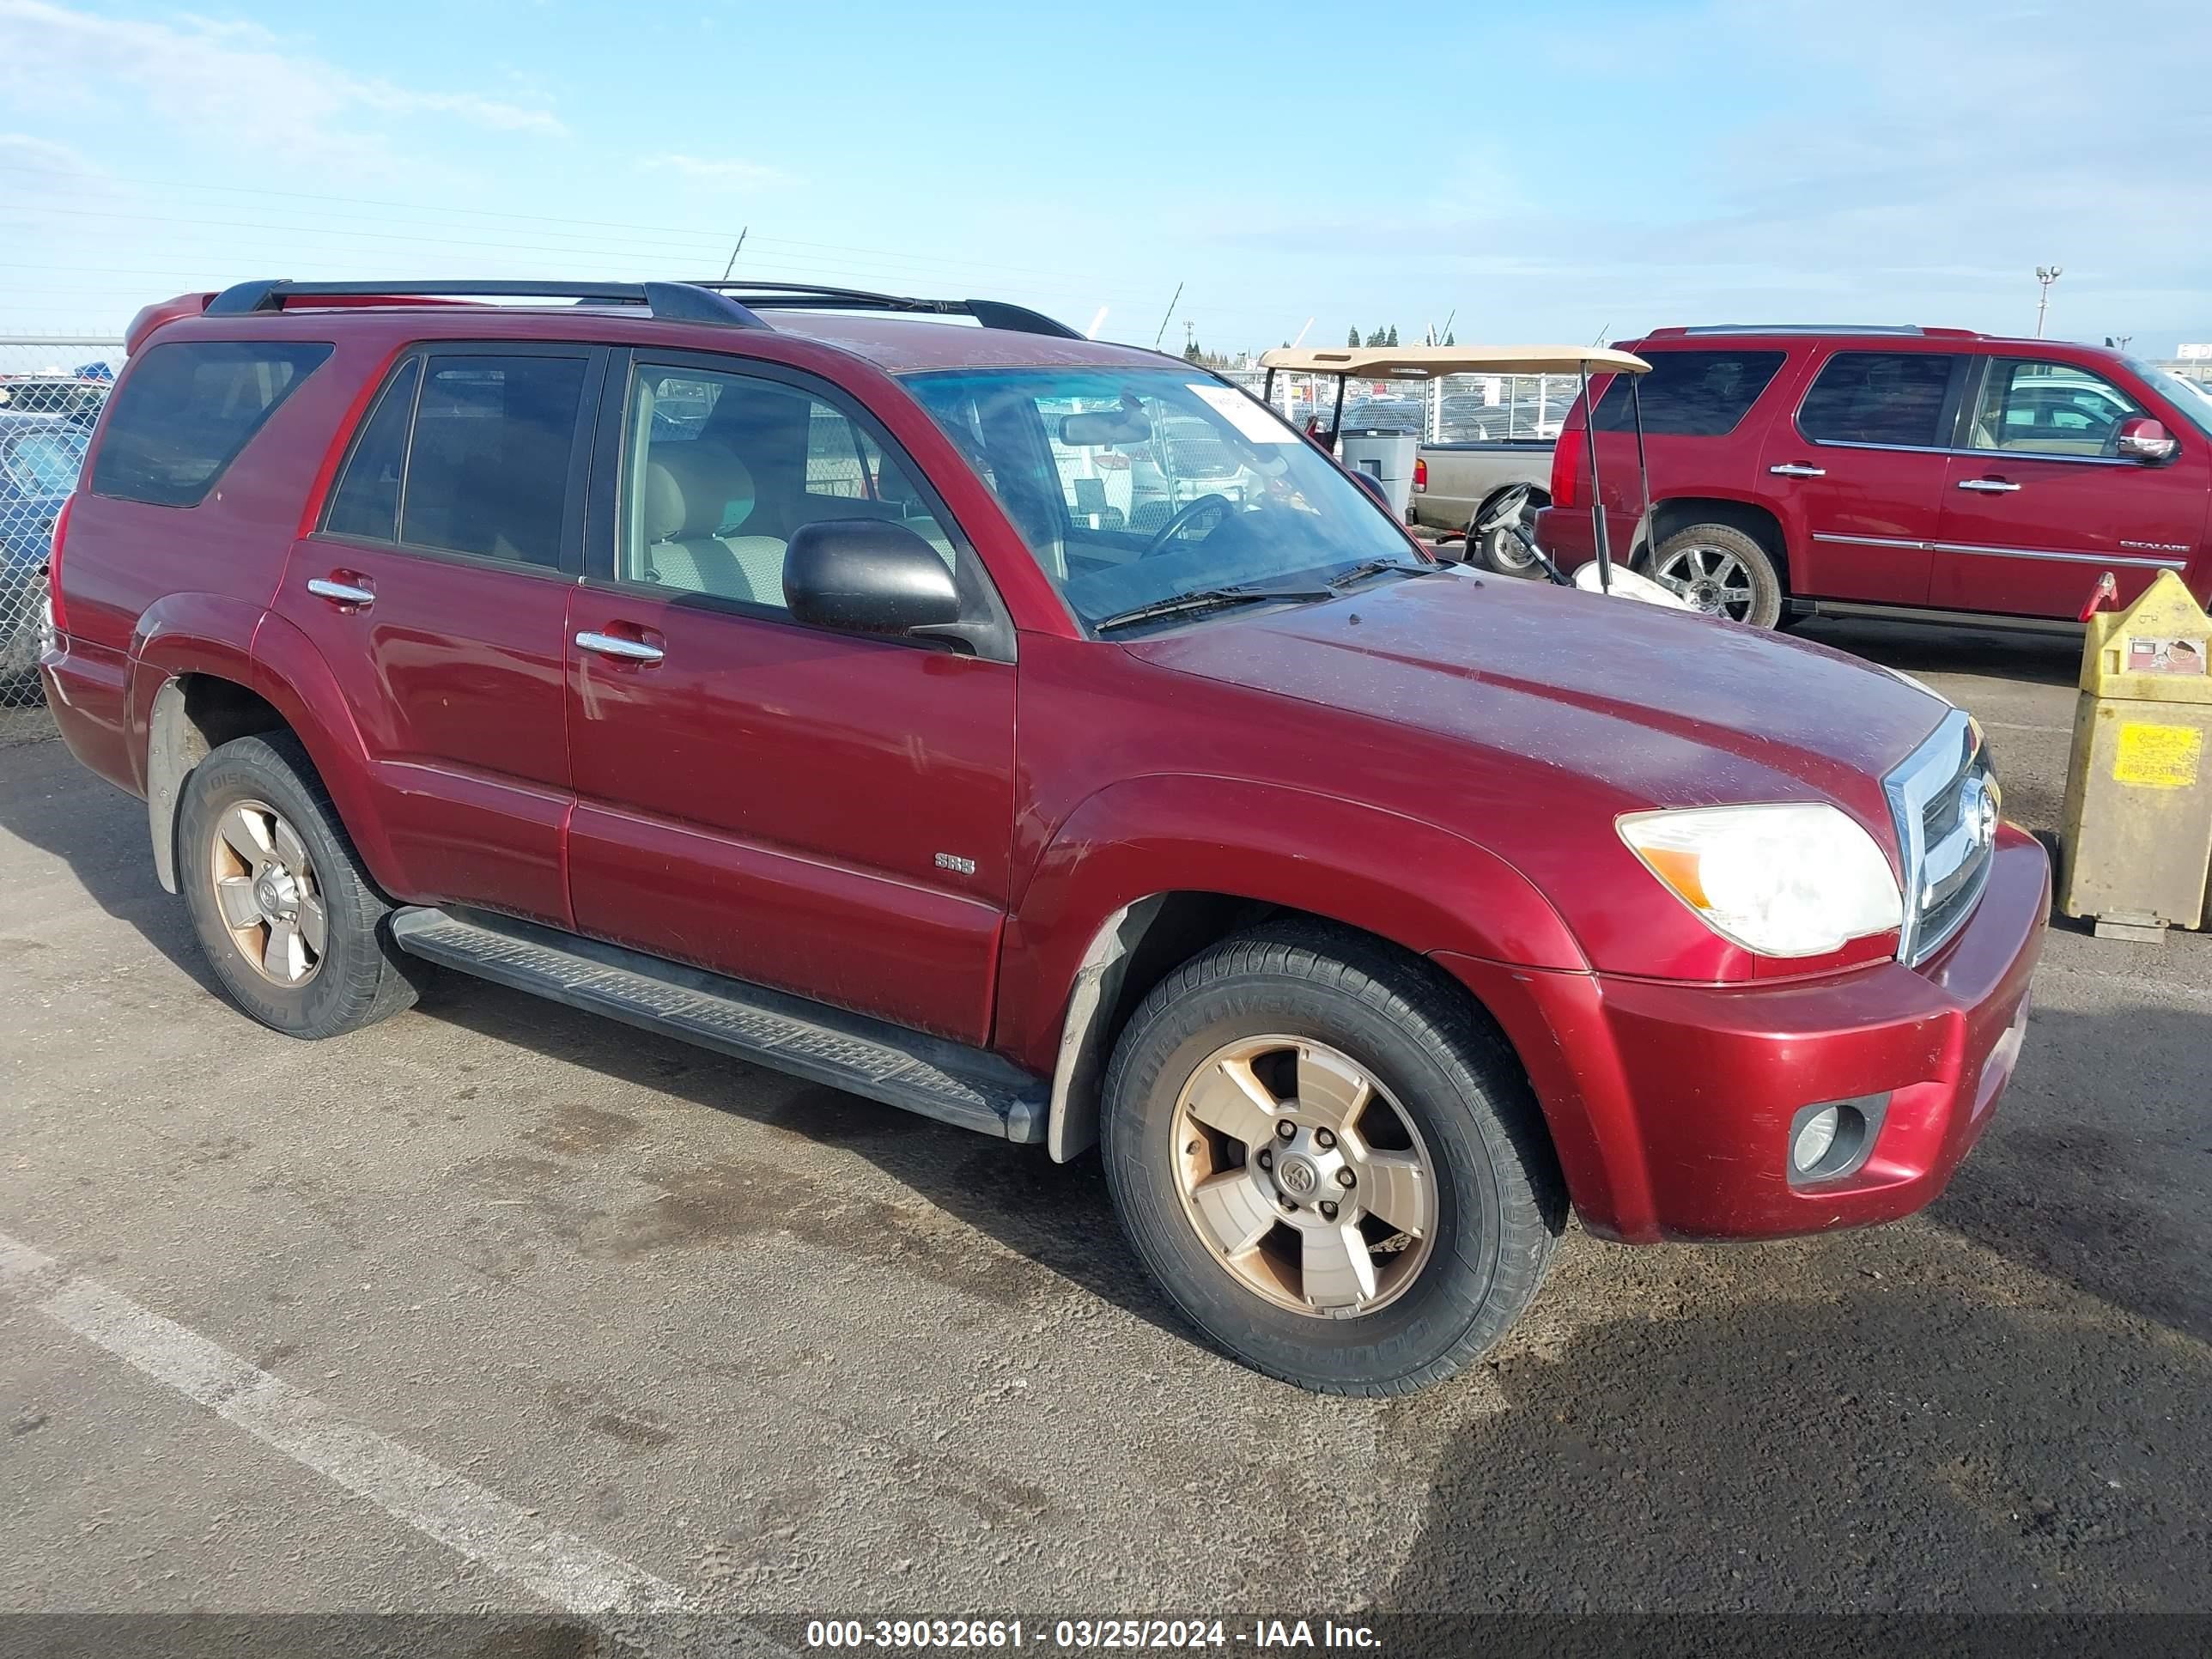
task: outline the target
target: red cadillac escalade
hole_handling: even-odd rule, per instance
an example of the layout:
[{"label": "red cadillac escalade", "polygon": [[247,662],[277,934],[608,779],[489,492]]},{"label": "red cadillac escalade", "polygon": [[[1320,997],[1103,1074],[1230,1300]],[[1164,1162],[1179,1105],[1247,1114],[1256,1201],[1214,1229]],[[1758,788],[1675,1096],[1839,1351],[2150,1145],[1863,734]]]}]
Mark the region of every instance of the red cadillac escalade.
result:
[{"label": "red cadillac escalade", "polygon": [[[2014,1063],[2049,896],[2042,849],[2009,825],[1973,722],[1927,689],[1834,653],[1708,618],[1438,566],[1331,460],[1241,391],[1176,358],[1091,341],[1018,307],[751,284],[260,283],[149,307],[54,543],[45,686],[74,754],[147,804],[155,875],[183,899],[221,983],[250,1016],[301,1038],[337,1038],[403,1009],[434,963],[1070,1158],[1096,1144],[1133,1248],[1197,1328],[1254,1367],[1322,1390],[1398,1393],[1443,1378],[1494,1343],[1534,1295],[1571,1203],[1595,1231],[1628,1241],[1766,1237],[1881,1222],[1928,1203],[1984,1129]],[[1177,471],[1203,430],[1204,477]]]},{"label": "red cadillac escalade", "polygon": [[2108,569],[2129,603],[2164,568],[2178,571],[2200,601],[2212,600],[2212,399],[2169,372],[2108,349],[1934,328],[1674,327],[1625,344],[1653,365],[1639,386],[1651,507],[1647,515],[1628,386],[1595,384],[1595,422],[1578,401],[1554,450],[1552,504],[1537,516],[1537,543],[1566,568],[1595,557],[1589,456],[1595,450],[1610,545],[1705,611],[1768,627],[1809,615],[1869,614],[1922,620],[2072,623]]}]

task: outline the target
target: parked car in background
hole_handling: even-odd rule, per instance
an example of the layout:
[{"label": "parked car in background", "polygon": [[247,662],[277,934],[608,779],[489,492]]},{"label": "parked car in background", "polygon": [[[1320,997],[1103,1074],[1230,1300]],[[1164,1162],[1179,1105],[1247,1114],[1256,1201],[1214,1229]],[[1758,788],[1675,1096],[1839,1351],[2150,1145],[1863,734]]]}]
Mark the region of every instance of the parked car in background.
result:
[{"label": "parked car in background", "polygon": [[94,424],[112,386],[109,381],[81,374],[0,374],[0,412],[61,415],[88,429]]},{"label": "parked car in background", "polygon": [[1524,575],[1534,564],[1518,541],[1502,529],[1482,531],[1491,507],[1517,486],[1528,488],[1531,512],[1548,503],[1553,443],[1531,439],[1422,443],[1414,461],[1411,515],[1416,524],[1468,532],[1467,560],[1502,574]]},{"label": "parked car in background", "polygon": [[[1252,1366],[1313,1389],[1402,1394],[1460,1370],[1501,1338],[1535,1292],[1571,1200],[1591,1229],[1628,1240],[1769,1237],[1892,1219],[1932,1200],[1990,1121],[2017,1056],[2051,890],[2041,847],[2006,824],[1978,728],[1935,693],[1851,659],[1665,610],[1439,567],[1361,486],[1244,392],[1179,359],[1095,342],[1018,307],[733,284],[254,284],[149,307],[54,543],[49,697],[72,753],[147,803],[155,872],[184,902],[218,981],[248,1014],[299,1038],[337,1037],[405,1007],[425,963],[473,974],[1068,1159],[1096,1145],[1132,1249],[1195,1326]],[[1218,483],[1146,529],[1095,510],[1089,456],[1158,448],[1164,473],[1193,457]],[[964,308],[981,326],[943,327],[898,313]]]},{"label": "parked car in background", "polygon": [[0,410],[0,697],[12,697],[34,683],[45,599],[45,580],[53,524],[62,504],[76,484],[88,441],[85,428],[66,416],[52,414],[19,414]]},{"label": "parked car in background", "polygon": [[2113,571],[2128,603],[2162,569],[2177,570],[2200,601],[2212,599],[2212,405],[2174,374],[2109,349],[1936,328],[1664,328],[1629,346],[1654,366],[1641,387],[1653,506],[1645,520],[1623,386],[1600,386],[1594,422],[1578,400],[1554,453],[1549,506],[1537,518],[1539,544],[1567,568],[1595,556],[1582,434],[1595,424],[1612,547],[1704,610],[1765,627],[1809,614],[1862,614],[2070,624],[2103,572]]}]

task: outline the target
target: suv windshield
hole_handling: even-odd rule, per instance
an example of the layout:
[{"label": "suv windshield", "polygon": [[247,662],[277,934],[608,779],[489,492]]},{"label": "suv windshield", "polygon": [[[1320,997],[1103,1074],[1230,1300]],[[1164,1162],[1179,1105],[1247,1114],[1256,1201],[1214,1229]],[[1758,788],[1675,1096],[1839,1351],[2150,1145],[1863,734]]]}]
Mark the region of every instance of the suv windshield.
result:
[{"label": "suv windshield", "polygon": [[2212,436],[2212,400],[2208,400],[2201,385],[2185,380],[2170,371],[2131,357],[2127,363],[2148,383],[2164,396],[2200,432]]},{"label": "suv windshield", "polygon": [[1281,585],[1292,577],[1304,590],[1370,562],[1414,565],[1421,556],[1367,493],[1259,402],[1194,370],[1099,368],[937,372],[911,375],[904,382],[994,490],[1038,562],[1086,626],[1189,594]]}]

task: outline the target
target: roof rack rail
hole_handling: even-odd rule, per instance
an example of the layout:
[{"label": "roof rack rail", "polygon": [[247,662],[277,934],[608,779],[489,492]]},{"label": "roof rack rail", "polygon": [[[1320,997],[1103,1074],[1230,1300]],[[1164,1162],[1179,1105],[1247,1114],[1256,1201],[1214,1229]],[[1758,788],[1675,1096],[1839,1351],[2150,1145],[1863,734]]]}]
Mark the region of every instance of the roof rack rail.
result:
[{"label": "roof rack rail", "polygon": [[1828,325],[1804,324],[1749,325],[1722,325],[1665,327],[1651,331],[1652,337],[1686,337],[1730,334],[1778,335],[1820,334],[1919,337],[1927,331],[1920,326],[1909,325]]},{"label": "roof rack rail", "polygon": [[240,283],[216,295],[204,311],[209,316],[230,316],[281,312],[289,301],[330,298],[541,298],[643,307],[654,319],[764,330],[770,326],[745,305],[702,286],[674,282],[576,283],[500,280],[461,280],[445,282],[301,282],[276,279]]},{"label": "roof rack rail", "polygon": [[757,279],[700,280],[685,285],[722,294],[742,294],[744,306],[752,310],[781,308],[880,312],[969,316],[982,326],[1011,331],[1065,338],[1084,338],[1078,331],[1031,309],[1006,302],[978,299],[935,300],[839,287]]}]

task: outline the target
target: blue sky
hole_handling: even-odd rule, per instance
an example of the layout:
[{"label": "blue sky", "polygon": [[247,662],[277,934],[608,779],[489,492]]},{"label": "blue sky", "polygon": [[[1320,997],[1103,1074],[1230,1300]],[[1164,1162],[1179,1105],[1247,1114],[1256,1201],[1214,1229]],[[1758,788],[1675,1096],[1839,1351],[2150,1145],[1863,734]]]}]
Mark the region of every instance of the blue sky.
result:
[{"label": "blue sky", "polygon": [[1406,337],[1447,318],[1462,341],[1616,338],[1668,321],[1915,321],[2028,332],[2038,264],[2061,263],[2050,332],[2078,339],[2124,333],[2154,356],[2212,332],[2212,6],[2154,0],[2119,7],[1946,0],[1552,0],[1346,5],[1114,0],[1103,4],[691,3],[634,9],[557,0],[387,0],[372,7],[298,0],[281,9],[0,0],[0,332],[117,329],[144,300],[250,276],[711,276],[750,225],[740,273],[1025,301],[1109,337],[1151,342],[1182,283],[1167,337],[1229,350],[1395,324]]}]

